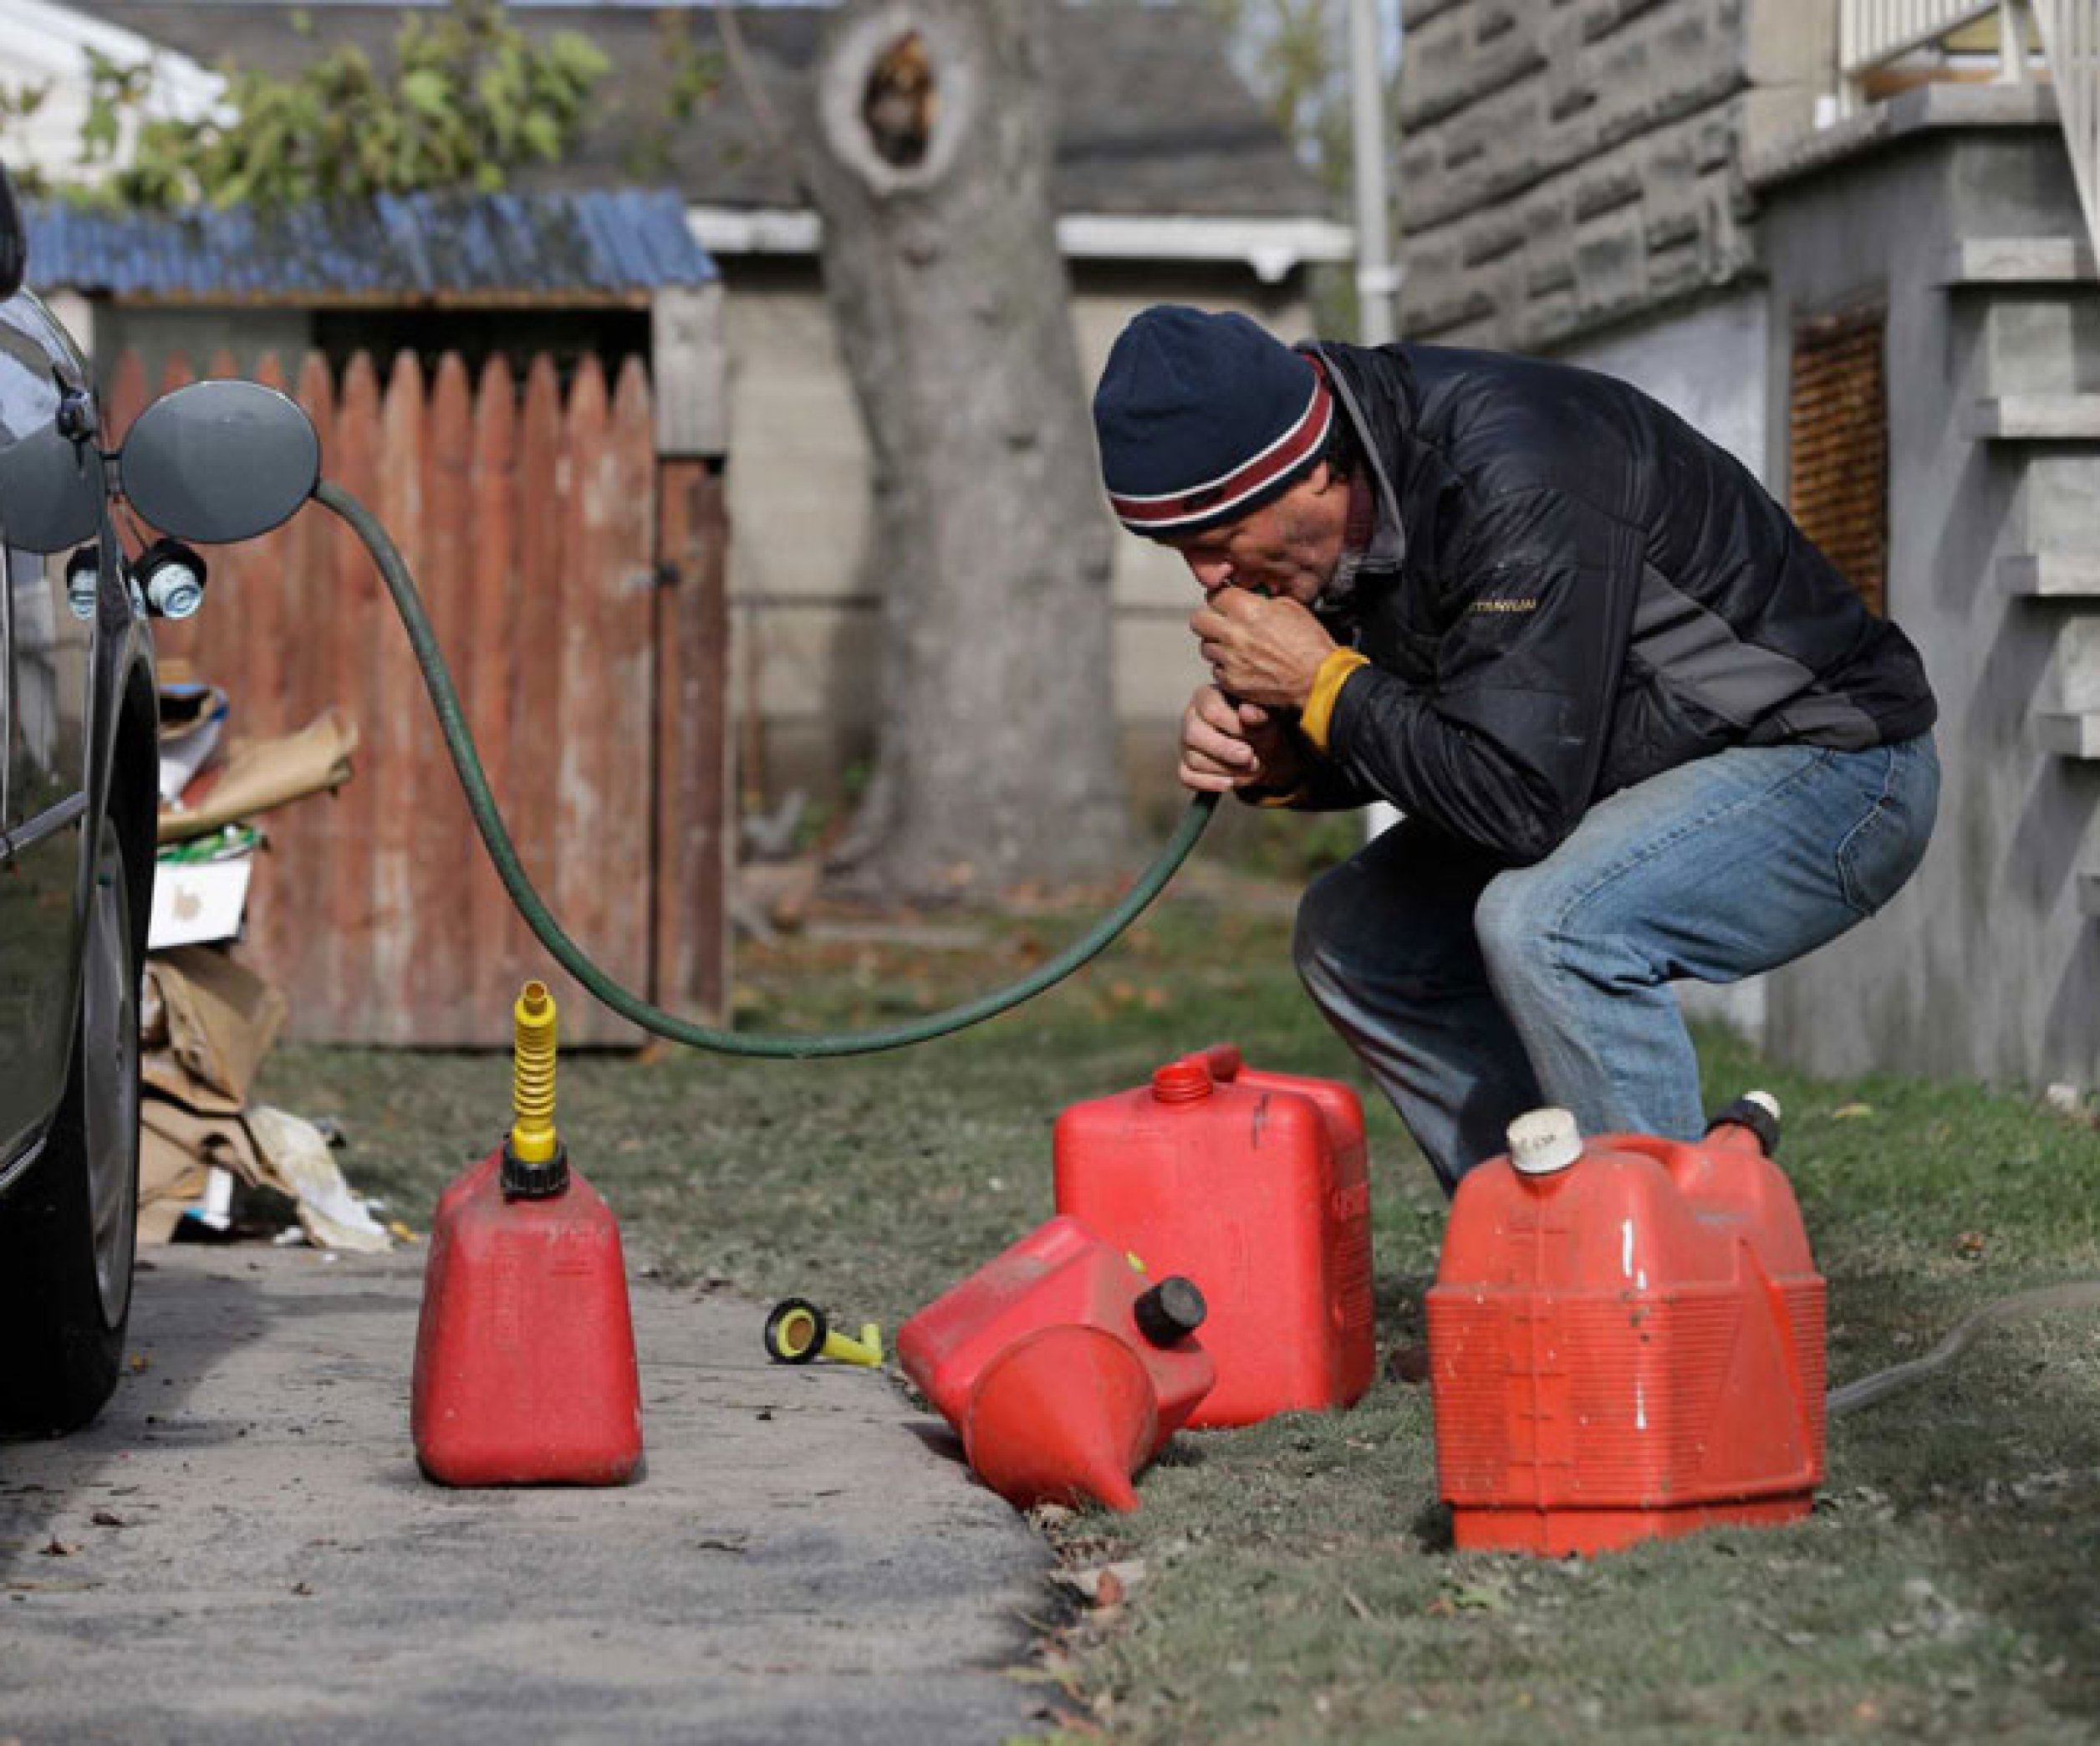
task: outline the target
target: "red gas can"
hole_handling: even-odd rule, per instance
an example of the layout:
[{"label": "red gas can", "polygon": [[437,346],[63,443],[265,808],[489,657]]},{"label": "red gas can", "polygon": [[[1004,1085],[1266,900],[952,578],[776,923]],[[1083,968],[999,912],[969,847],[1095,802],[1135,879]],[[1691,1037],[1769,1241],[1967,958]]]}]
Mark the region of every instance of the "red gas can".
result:
[{"label": "red gas can", "polygon": [[1354,1092],[1341,1083],[1247,1070],[1236,1048],[1223,1044],[1158,1069],[1148,1086],[1067,1108],[1055,1126],[1056,1205],[1108,1239],[1196,1283],[1210,1307],[1203,1338],[1217,1366],[1218,1384],[1190,1417],[1192,1427],[1243,1426],[1283,1411],[1327,1409],[1354,1402],[1369,1387],[1374,1367],[1369,1200],[1362,1109]]},{"label": "red gas can", "polygon": [[1627,1134],[1583,1141],[1565,1110],[1537,1110],[1511,1126],[1511,1154],[1485,1162],[1463,1178],[1455,1198],[1436,1283],[1427,1300],[1439,1482],[1461,1549],[1588,1554],[1715,1524],[1775,1524],[1807,1515],[1824,1471],[1824,1295],[1791,1187],[1766,1151],[1776,1137],[1776,1105],[1753,1093],[1696,1146]]},{"label": "red gas can", "polygon": [[1185,1279],[1166,1279],[1155,1284],[1123,1250],[1102,1241],[1072,1218],[1058,1217],[1045,1223],[906,1322],[898,1332],[897,1353],[906,1374],[963,1437],[966,1453],[977,1473],[1017,1505],[1090,1498],[1119,1510],[1137,1507],[1129,1480],[1185,1421],[1216,1378],[1211,1358],[1191,1336],[1204,1319],[1204,1299]]},{"label": "red gas can", "polygon": [[501,1147],[446,1188],[433,1223],[413,1377],[411,1428],[419,1460],[428,1476],[446,1484],[471,1486],[543,1483],[619,1484],[632,1478],[642,1457],[641,1401],[619,1233],[609,1207],[578,1172],[565,1167],[564,1187],[529,1198],[505,1195]]}]

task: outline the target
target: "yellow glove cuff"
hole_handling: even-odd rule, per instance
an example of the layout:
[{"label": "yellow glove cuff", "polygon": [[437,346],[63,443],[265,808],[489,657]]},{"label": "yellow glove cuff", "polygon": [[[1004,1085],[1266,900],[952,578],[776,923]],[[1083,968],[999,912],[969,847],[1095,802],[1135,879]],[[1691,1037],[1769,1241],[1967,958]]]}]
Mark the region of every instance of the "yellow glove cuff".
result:
[{"label": "yellow glove cuff", "polygon": [[1301,714],[1299,727],[1305,738],[1320,753],[1327,753],[1332,716],[1343,687],[1353,672],[1370,664],[1365,656],[1353,649],[1337,648],[1323,659]]}]

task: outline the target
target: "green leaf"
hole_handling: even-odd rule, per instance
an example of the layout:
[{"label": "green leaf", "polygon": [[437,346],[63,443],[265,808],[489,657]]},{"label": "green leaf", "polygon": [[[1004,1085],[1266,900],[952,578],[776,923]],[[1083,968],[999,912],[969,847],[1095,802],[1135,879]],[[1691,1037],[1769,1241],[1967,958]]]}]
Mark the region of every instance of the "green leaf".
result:
[{"label": "green leaf", "polygon": [[414,110],[427,117],[443,117],[451,108],[451,89],[444,74],[434,69],[422,68],[405,74],[400,82],[401,94]]},{"label": "green leaf", "polygon": [[563,145],[563,132],[558,120],[546,110],[536,110],[526,114],[522,119],[520,131],[524,145],[538,157],[550,161],[559,158]]}]

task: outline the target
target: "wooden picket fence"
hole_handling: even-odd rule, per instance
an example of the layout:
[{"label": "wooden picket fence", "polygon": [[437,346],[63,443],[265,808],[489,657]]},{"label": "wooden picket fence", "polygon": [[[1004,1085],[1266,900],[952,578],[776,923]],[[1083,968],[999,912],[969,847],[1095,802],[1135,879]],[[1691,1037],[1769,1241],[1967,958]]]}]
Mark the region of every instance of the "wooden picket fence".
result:
[{"label": "wooden picket fence", "polygon": [[[537,355],[519,380],[499,356],[474,381],[456,355],[444,357],[428,381],[415,355],[401,353],[382,382],[372,360],[358,355],[336,379],[320,355],[308,355],[289,385],[273,357],[252,374],[294,395],[321,432],[324,473],[376,511],[407,558],[444,649],[491,783],[533,881],[573,939],[616,978],[673,1008],[718,1019],[726,1003],[727,848],[726,529],[720,480],[702,462],[657,457],[647,372],[630,358],[611,385],[594,358],[576,369],[565,396],[553,358]],[[257,820],[270,840],[252,881],[243,957],[288,994],[290,1035],[304,1039],[421,1046],[488,1046],[509,1041],[511,1003],[528,977],[545,978],[562,1000],[564,1042],[629,1043],[640,1036],[568,982],[517,916],[482,850],[405,635],[375,565],[337,517],[310,503],[279,531],[242,546],[210,549],[206,605],[194,620],[157,627],[160,655],[226,690],[233,736],[257,738],[294,731],[330,707],[345,712],[360,735],[353,779],[333,795],[297,801]],[[108,396],[111,425],[120,433],[150,396],[142,361],[132,352],[117,361]],[[163,392],[191,378],[189,362],[174,358],[155,387]],[[237,374],[222,355],[205,373]]]}]

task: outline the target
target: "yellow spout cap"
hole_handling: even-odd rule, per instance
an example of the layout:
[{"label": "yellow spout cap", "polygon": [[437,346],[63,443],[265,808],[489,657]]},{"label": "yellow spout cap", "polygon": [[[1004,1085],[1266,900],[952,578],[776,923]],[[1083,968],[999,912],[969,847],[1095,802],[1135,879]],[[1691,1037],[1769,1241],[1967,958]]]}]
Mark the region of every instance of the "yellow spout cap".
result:
[{"label": "yellow spout cap", "polygon": [[511,1131],[510,1151],[523,1164],[544,1163],[554,1159],[559,1146],[554,1120],[557,1030],[557,1005],[547,985],[535,979],[526,984],[514,1006],[514,1122]]},{"label": "yellow spout cap", "polygon": [[864,1367],[879,1368],[885,1357],[879,1325],[863,1322],[858,1340],[833,1329],[827,1312],[807,1299],[792,1298],[781,1300],[772,1310],[764,1330],[764,1344],[768,1355],[777,1362],[806,1365],[820,1358]]}]

